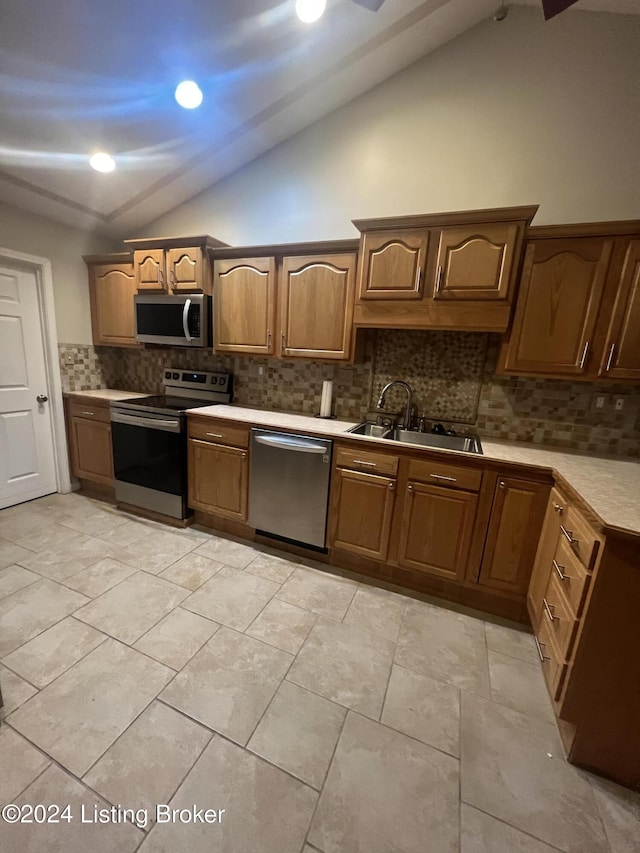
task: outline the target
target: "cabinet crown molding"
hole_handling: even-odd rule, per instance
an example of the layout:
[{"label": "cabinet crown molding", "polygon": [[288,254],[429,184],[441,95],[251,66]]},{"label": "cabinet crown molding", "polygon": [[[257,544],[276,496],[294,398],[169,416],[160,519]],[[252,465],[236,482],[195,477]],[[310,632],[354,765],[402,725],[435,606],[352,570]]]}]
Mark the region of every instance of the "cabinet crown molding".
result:
[{"label": "cabinet crown molding", "polygon": [[475,223],[506,222],[517,221],[529,224],[538,210],[538,205],[459,211],[402,216],[352,220],[355,227],[361,232],[376,230],[393,230],[405,228],[420,228],[443,227],[454,225],[471,225]]}]

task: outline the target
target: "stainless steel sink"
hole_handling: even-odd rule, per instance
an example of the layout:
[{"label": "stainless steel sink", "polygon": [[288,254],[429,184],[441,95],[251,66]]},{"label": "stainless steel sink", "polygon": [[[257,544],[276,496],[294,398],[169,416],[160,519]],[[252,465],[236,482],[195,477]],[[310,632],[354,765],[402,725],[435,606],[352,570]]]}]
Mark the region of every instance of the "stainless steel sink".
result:
[{"label": "stainless steel sink", "polygon": [[428,433],[407,430],[398,427],[394,428],[369,422],[364,422],[348,430],[349,433],[405,443],[415,444],[427,447],[440,448],[479,454],[483,453],[480,439],[476,436],[451,436],[442,434]]},{"label": "stainless steel sink", "polygon": [[475,436],[452,436],[441,434],[415,432],[399,428],[388,431],[383,437],[397,442],[417,444],[422,446],[447,449],[480,454],[483,452],[479,438]]},{"label": "stainless steel sink", "polygon": [[390,428],[387,426],[368,422],[364,422],[348,430],[348,432],[353,434],[378,438],[386,438],[388,433],[390,433]]}]

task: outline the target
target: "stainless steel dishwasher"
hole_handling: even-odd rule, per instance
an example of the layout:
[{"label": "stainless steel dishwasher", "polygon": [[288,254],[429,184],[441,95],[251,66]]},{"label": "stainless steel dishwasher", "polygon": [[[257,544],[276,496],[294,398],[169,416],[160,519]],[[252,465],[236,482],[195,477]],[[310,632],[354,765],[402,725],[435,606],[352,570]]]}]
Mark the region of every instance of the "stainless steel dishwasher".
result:
[{"label": "stainless steel dishwasher", "polygon": [[249,500],[249,524],[258,530],[283,538],[320,548],[325,548],[327,513],[332,447],[333,441],[253,428],[251,432],[251,454]]}]

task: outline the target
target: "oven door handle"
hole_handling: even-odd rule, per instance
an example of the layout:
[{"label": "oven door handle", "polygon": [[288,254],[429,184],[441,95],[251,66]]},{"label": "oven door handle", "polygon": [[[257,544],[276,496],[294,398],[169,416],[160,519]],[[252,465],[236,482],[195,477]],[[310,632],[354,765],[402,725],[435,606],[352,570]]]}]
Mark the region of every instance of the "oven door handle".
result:
[{"label": "oven door handle", "polygon": [[113,411],[111,414],[111,422],[169,432],[176,433],[181,433],[181,423],[180,419],[166,419],[140,416],[140,417],[123,412]]},{"label": "oven door handle", "polygon": [[187,298],[184,304],[182,317],[184,334],[187,341],[190,342],[193,340],[192,336],[190,335],[188,322],[189,312],[192,302],[190,298]]}]

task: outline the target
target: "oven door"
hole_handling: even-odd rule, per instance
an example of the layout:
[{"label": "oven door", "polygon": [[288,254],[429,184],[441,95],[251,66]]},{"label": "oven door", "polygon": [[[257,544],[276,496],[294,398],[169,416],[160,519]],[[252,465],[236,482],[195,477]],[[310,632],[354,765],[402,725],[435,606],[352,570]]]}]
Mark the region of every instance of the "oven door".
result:
[{"label": "oven door", "polygon": [[119,502],[141,507],[166,515],[178,518],[186,518],[187,474],[186,443],[183,417],[156,414],[150,415],[113,409],[111,415],[112,441],[116,497]]},{"label": "oven door", "polygon": [[160,296],[156,295],[138,295],[134,296],[135,322],[135,336],[137,341],[152,343],[183,346],[205,347],[210,344],[209,328],[210,298],[202,294],[194,294],[189,296],[175,295]]}]

